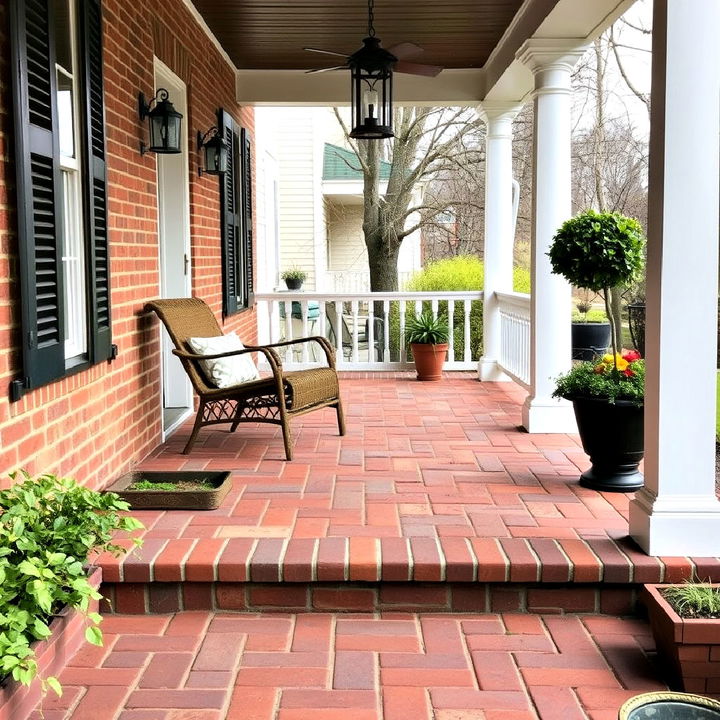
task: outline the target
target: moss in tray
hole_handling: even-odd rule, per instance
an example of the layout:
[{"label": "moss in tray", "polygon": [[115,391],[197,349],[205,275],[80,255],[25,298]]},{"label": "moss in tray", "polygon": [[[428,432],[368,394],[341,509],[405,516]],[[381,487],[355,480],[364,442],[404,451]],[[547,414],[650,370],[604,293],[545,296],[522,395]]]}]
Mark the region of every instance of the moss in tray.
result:
[{"label": "moss in tray", "polygon": [[210,491],[216,489],[214,485],[207,481],[180,481],[176,483],[168,482],[153,482],[149,480],[140,480],[132,483],[127,490],[138,491],[194,491],[203,490]]}]

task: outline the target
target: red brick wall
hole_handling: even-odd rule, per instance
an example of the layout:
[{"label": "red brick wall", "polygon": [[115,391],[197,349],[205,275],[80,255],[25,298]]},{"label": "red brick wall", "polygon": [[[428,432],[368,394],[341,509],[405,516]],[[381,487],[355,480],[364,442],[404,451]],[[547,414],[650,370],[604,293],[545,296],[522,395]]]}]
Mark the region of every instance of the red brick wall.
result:
[{"label": "red brick wall", "polygon": [[[139,140],[147,140],[147,126],[141,126],[137,113],[137,93],[153,94],[155,55],[187,84],[188,116],[183,121],[188,137],[190,168],[190,202],[193,294],[206,300],[220,317],[221,301],[219,195],[217,178],[197,175],[196,133],[215,124],[215,108],[224,107],[253,135],[253,109],[236,106],[233,70],[219,53],[181,0],[104,0],[104,63],[111,264],[113,339],[120,351],[116,359],[28,393],[20,402],[10,403],[7,388],[21,371],[17,337],[19,291],[16,280],[16,232],[8,14],[7,3],[0,4],[0,272],[0,484],[6,484],[8,471],[23,467],[33,474],[46,471],[74,477],[91,486],[103,485],[143,458],[160,442],[161,418],[159,329],[156,318],[141,313],[145,302],[159,295],[157,216],[156,155],[139,155]],[[247,311],[228,319],[224,329],[236,331],[250,343],[256,339],[255,312]]]}]

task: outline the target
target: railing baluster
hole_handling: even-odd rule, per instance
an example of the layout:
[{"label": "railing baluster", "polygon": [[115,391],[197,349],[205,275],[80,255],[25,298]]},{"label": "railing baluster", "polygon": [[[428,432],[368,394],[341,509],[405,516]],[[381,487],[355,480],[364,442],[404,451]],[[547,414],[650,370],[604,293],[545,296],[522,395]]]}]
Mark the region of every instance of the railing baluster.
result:
[{"label": "railing baluster", "polygon": [[376,361],[377,357],[375,353],[375,340],[374,317],[374,311],[373,302],[368,302],[368,314],[366,340],[368,345],[368,358],[367,362],[371,363]]},{"label": "railing baluster", "polygon": [[455,361],[454,325],[454,315],[455,301],[451,299],[448,302],[448,320],[449,336],[448,341],[449,345],[448,352],[448,359],[450,363]]},{"label": "railing baluster", "polygon": [[399,360],[401,364],[407,362],[407,350],[405,340],[405,325],[406,301],[402,299],[399,302],[399,318],[400,322],[399,343],[400,345]]},{"label": "railing baluster", "polygon": [[[307,300],[302,300],[300,304],[301,308],[302,337],[304,338],[309,335],[308,328],[308,320],[309,304]],[[308,353],[309,343],[302,343],[301,348],[301,358],[303,363],[307,363],[309,359]]]},{"label": "railing baluster", "polygon": [[383,300],[383,329],[384,333],[383,342],[383,349],[382,358],[385,363],[390,362],[390,302],[387,300]]},{"label": "railing baluster", "polygon": [[358,327],[359,323],[358,318],[358,301],[354,299],[351,303],[352,321],[353,325],[352,332],[352,361],[357,364],[358,361]]},{"label": "railing baluster", "polygon": [[470,343],[471,338],[470,329],[470,319],[471,301],[467,299],[463,300],[464,308],[464,361],[469,363],[471,359],[471,350]]}]

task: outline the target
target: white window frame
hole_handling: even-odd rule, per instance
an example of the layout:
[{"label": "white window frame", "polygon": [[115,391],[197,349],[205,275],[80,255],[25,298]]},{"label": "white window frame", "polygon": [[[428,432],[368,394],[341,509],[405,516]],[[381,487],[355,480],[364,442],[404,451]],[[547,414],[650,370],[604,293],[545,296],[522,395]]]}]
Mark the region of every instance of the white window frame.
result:
[{"label": "white window frame", "polygon": [[56,63],[56,73],[61,74],[69,80],[72,86],[72,123],[74,156],[70,157],[60,153],[59,163],[62,177],[63,205],[63,253],[62,258],[64,297],[65,336],[65,355],[66,361],[79,356],[84,357],[88,351],[87,314],[87,279],[86,242],[83,223],[82,150],[79,106],[81,101],[77,79],[77,71],[80,62],[75,7],[72,0],[62,0],[69,5],[69,24],[73,73]]}]

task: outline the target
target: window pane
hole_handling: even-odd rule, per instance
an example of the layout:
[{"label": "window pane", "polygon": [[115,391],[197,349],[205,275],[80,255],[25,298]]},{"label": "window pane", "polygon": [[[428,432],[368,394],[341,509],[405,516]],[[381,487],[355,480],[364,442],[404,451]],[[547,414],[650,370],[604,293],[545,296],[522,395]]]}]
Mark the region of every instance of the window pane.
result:
[{"label": "window pane", "polygon": [[74,125],[72,83],[65,83],[70,86],[66,89],[62,89],[61,80],[68,80],[62,73],[58,71],[58,90],[57,97],[58,119],[58,131],[60,151],[60,155],[70,158],[75,157]]},{"label": "window pane", "polygon": [[87,348],[86,314],[87,310],[85,290],[86,285],[84,243],[82,233],[82,224],[80,208],[79,176],[76,171],[62,170],[63,207],[64,211],[64,233],[63,262],[65,313],[65,358],[71,358],[86,352]]},{"label": "window pane", "polygon": [[55,0],[52,4],[54,17],[56,48],[56,63],[68,73],[72,75],[74,73],[72,47],[72,34],[70,4],[70,0]]}]

